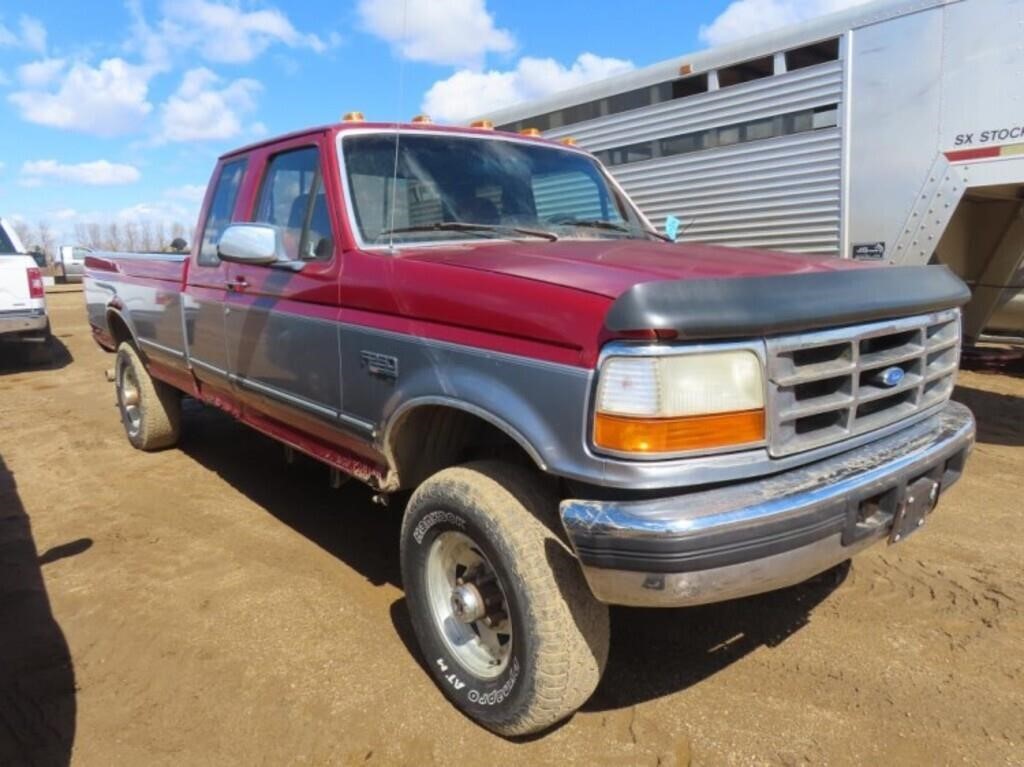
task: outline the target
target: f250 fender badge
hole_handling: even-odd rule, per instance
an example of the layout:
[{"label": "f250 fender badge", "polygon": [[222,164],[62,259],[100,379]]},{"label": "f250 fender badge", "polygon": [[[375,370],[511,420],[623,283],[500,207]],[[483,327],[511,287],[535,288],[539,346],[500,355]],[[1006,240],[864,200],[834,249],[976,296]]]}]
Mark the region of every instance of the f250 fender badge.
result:
[{"label": "f250 fender badge", "polygon": [[372,375],[379,378],[383,378],[393,380],[397,379],[399,370],[399,363],[396,357],[375,352],[369,351],[361,351],[360,355],[361,365]]},{"label": "f250 fender badge", "polygon": [[902,368],[894,366],[880,371],[872,377],[872,382],[888,388],[893,388],[903,381],[905,377],[905,372]]}]

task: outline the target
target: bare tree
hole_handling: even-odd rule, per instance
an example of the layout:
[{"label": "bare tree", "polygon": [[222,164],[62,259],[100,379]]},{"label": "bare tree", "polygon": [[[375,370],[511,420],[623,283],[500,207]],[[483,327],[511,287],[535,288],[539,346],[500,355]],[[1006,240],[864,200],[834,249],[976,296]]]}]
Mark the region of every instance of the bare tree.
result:
[{"label": "bare tree", "polygon": [[169,240],[166,235],[165,224],[162,220],[157,223],[153,232],[153,243],[151,247],[152,251],[160,251],[166,249],[169,244]]},{"label": "bare tree", "polygon": [[88,240],[90,248],[96,250],[102,249],[103,245],[103,239],[102,230],[100,224],[96,222],[90,222],[87,226]]},{"label": "bare tree", "polygon": [[119,251],[124,249],[124,241],[120,225],[115,220],[106,225],[103,243],[103,250]]},{"label": "bare tree", "polygon": [[34,232],[28,222],[21,219],[17,219],[10,222],[17,235],[26,251],[30,253],[37,244]]},{"label": "bare tree", "polygon": [[37,236],[36,241],[38,245],[46,257],[47,263],[52,265],[56,259],[56,245],[54,236],[50,224],[45,221],[41,220],[37,222],[36,229]]}]

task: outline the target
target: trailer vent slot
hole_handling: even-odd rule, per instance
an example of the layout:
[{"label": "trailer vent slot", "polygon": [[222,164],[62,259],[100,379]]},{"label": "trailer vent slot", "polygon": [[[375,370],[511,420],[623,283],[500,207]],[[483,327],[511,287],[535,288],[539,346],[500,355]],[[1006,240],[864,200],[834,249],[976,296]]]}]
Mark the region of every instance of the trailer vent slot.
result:
[{"label": "trailer vent slot", "polygon": [[839,60],[839,38],[834,38],[785,52],[786,71],[792,71],[805,68],[832,61]]},{"label": "trailer vent slot", "polygon": [[762,58],[751,60],[727,67],[718,70],[719,88],[725,88],[771,76],[774,72],[773,57],[767,56]]},{"label": "trailer vent slot", "polygon": [[951,394],[959,362],[960,338],[959,310],[949,310],[928,315],[768,339],[769,412],[769,451],[776,457],[816,448],[881,428],[945,402]]}]

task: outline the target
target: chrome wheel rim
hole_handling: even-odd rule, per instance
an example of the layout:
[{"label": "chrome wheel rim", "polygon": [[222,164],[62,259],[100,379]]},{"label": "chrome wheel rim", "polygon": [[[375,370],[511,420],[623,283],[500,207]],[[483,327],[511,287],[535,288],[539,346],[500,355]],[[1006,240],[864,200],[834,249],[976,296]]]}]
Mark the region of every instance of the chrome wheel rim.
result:
[{"label": "chrome wheel rim", "polygon": [[129,365],[122,365],[118,385],[118,393],[119,401],[124,417],[127,430],[131,436],[135,436],[139,431],[141,423],[140,390],[137,377],[133,368]]},{"label": "chrome wheel rim", "polygon": [[492,565],[477,545],[465,534],[455,531],[444,531],[432,543],[426,560],[426,581],[428,602],[437,629],[449,651],[466,670],[478,677],[488,679],[499,676],[508,666],[513,642],[512,625],[504,589]]}]

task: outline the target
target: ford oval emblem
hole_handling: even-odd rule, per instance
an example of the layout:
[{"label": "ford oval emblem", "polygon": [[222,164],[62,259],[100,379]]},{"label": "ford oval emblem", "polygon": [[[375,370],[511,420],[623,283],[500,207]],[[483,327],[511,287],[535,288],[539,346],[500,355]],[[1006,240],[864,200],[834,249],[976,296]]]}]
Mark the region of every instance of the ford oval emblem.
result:
[{"label": "ford oval emblem", "polygon": [[884,369],[875,377],[877,382],[887,387],[891,388],[896,386],[905,378],[905,371],[899,367],[895,366]]}]

